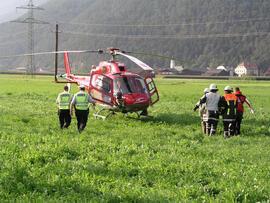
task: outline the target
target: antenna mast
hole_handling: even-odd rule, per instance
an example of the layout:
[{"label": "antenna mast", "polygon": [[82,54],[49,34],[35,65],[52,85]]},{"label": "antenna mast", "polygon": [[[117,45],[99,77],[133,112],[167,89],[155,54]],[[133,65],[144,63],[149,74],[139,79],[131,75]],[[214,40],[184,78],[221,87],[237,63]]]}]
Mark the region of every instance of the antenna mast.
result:
[{"label": "antenna mast", "polygon": [[[11,21],[11,22],[20,23],[24,23],[28,24],[27,29],[28,34],[27,43],[27,50],[28,54],[33,54],[34,52],[34,24],[50,24],[47,22],[41,21],[34,18],[34,10],[44,10],[44,9],[40,7],[34,6],[33,1],[34,0],[29,0],[29,1],[28,5],[19,7],[15,7],[18,9],[27,9],[28,11],[28,15],[26,19],[20,20]],[[33,76],[34,72],[36,71],[34,63],[34,57],[33,55],[29,55],[27,59],[27,73]]]}]

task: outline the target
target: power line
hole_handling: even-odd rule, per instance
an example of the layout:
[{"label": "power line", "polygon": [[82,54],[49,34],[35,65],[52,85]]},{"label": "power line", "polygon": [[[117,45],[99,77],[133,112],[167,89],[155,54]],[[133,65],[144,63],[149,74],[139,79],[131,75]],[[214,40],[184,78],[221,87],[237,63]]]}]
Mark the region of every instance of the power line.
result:
[{"label": "power line", "polygon": [[264,21],[270,21],[270,18],[248,18],[244,19],[234,20],[220,21],[216,21],[198,22],[185,23],[169,24],[100,24],[92,23],[94,24],[89,23],[71,22],[63,22],[65,21],[59,22],[60,24],[79,25],[92,26],[111,27],[165,27],[180,26],[184,26],[203,25],[220,24],[239,23],[245,22]]},{"label": "power line", "polygon": [[[29,0],[29,1],[28,5],[19,7],[16,8],[19,9],[24,9],[28,10],[28,17],[22,20],[11,21],[11,22],[20,23],[24,23],[28,24],[28,47],[28,53],[34,53],[34,24],[48,24],[48,22],[41,21],[34,18],[34,10],[44,10],[44,9],[40,7],[34,6],[33,1],[34,0]],[[35,73],[34,62],[34,57],[33,55],[29,55],[28,58],[28,72],[33,76],[34,71]]]},{"label": "power line", "polygon": [[258,36],[264,36],[270,34],[270,32],[263,32],[243,33],[229,33],[217,34],[197,35],[127,35],[107,34],[102,34],[82,32],[78,32],[62,31],[63,34],[79,35],[90,36],[100,37],[107,38],[119,38],[138,39],[197,39],[216,38],[226,38],[239,37]]}]

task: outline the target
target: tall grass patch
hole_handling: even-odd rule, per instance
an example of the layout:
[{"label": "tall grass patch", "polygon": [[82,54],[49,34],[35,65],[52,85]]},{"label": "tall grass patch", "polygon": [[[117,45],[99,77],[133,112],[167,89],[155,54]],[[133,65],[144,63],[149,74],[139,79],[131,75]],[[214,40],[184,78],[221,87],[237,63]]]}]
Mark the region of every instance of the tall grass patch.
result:
[{"label": "tall grass patch", "polygon": [[[63,85],[54,84],[51,77],[37,77],[33,79],[22,76],[0,75],[0,200],[5,201],[30,201],[47,202],[63,201],[67,202],[84,201],[109,202],[171,202],[194,201],[231,201],[262,202],[270,199],[270,174],[269,170],[270,156],[269,148],[270,142],[270,132],[269,128],[270,114],[269,96],[270,88],[269,82],[246,81],[216,81],[219,88],[219,93],[223,95],[223,90],[226,85],[238,86],[253,104],[255,109],[255,115],[250,115],[247,106],[240,136],[224,139],[222,122],[219,122],[217,135],[212,137],[202,135],[198,113],[192,111],[193,107],[203,94],[203,89],[214,81],[159,79],[155,80],[160,94],[160,101],[153,107],[149,108],[149,113],[153,118],[137,118],[136,114],[116,114],[104,121],[93,119],[91,111],[86,129],[80,135],[76,128],[76,120],[74,116],[69,129],[60,130],[57,114],[56,97],[62,91]],[[72,93],[77,92],[77,87],[72,86]]]}]

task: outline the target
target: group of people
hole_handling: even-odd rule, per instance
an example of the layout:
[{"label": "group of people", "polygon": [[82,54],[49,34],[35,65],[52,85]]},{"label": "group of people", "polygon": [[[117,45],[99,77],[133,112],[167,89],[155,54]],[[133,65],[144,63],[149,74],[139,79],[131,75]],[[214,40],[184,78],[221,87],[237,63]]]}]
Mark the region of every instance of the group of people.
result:
[{"label": "group of people", "polygon": [[[226,86],[224,89],[225,93],[222,97],[217,93],[218,89],[216,84],[211,84],[209,88],[204,88],[204,94],[201,98],[196,104],[193,110],[195,111],[200,107],[200,113],[202,128],[203,133],[208,136],[215,135],[220,115],[222,116],[224,128],[224,138],[240,134],[240,130],[241,124],[243,118],[244,108],[243,104],[247,103],[250,108],[250,113],[254,115],[254,110],[251,103],[248,100],[242,93],[238,87],[235,87],[235,91],[233,95],[233,90],[231,86]],[[60,125],[60,129],[69,128],[71,121],[71,117],[73,114],[73,108],[75,108],[75,113],[77,120],[77,127],[80,134],[86,126],[88,120],[89,110],[89,104],[91,103],[94,109],[95,107],[95,102],[86,90],[84,84],[79,86],[80,91],[73,96],[69,91],[69,87],[64,85],[64,91],[58,95],[56,102],[59,108],[58,113]]]},{"label": "group of people", "polygon": [[231,136],[239,135],[240,131],[241,123],[243,118],[244,108],[243,104],[247,103],[250,108],[250,113],[254,115],[254,110],[251,103],[248,100],[242,93],[239,88],[240,87],[235,87],[235,91],[233,95],[233,90],[231,86],[226,86],[224,89],[225,93],[222,97],[217,93],[218,89],[216,84],[211,84],[209,88],[204,88],[204,94],[201,98],[196,104],[193,110],[195,111],[200,107],[200,112],[202,128],[203,133],[209,136],[215,135],[220,115],[222,116],[224,129],[224,138],[227,138]]},{"label": "group of people", "polygon": [[69,91],[69,87],[68,86],[64,86],[64,91],[58,95],[56,102],[57,103],[59,108],[58,113],[59,118],[60,126],[61,129],[68,128],[70,125],[71,121],[71,117],[73,114],[73,108],[75,108],[75,113],[77,120],[77,127],[80,134],[83,131],[86,126],[88,119],[89,110],[89,106],[90,102],[95,108],[95,102],[92,98],[86,90],[85,92],[85,88],[84,84],[79,86],[80,91],[73,96]]}]

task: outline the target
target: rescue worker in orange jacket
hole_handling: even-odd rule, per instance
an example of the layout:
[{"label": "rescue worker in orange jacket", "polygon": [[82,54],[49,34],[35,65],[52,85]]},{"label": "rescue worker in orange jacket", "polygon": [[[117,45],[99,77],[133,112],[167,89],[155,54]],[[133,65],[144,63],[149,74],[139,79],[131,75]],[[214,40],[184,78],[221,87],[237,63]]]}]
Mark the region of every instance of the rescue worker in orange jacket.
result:
[{"label": "rescue worker in orange jacket", "polygon": [[221,111],[223,119],[224,131],[224,138],[225,138],[236,135],[235,134],[235,128],[236,112],[237,102],[237,98],[233,93],[232,95],[233,90],[232,87],[228,86],[227,86],[224,88],[225,94],[221,99]]},{"label": "rescue worker in orange jacket", "polygon": [[[194,109],[192,110],[196,111],[199,107],[199,114],[201,118],[201,122],[202,130],[203,134],[206,134],[206,125],[207,117],[206,104],[204,103],[205,104],[200,104],[200,101],[198,101],[194,107]],[[210,89],[209,88],[205,88],[204,91],[204,95],[205,95],[210,92]]]},{"label": "rescue worker in orange jacket", "polygon": [[253,114],[254,114],[254,110],[252,105],[246,97],[246,96],[243,95],[239,88],[240,87],[235,87],[235,95],[237,98],[237,102],[236,115],[235,132],[236,135],[240,134],[240,130],[241,124],[243,118],[244,108],[243,104],[246,103],[247,103],[250,108],[250,113]]},{"label": "rescue worker in orange jacket", "polygon": [[[221,97],[218,93],[217,94],[218,89],[216,84],[211,84],[209,88],[210,90],[210,92],[205,95],[200,99],[199,103],[200,105],[206,103],[206,114],[205,118],[206,126],[206,134],[207,136],[211,136],[215,134],[216,132],[217,125],[219,120],[219,105]],[[200,107],[196,106],[194,107],[194,111],[198,108]]]}]

